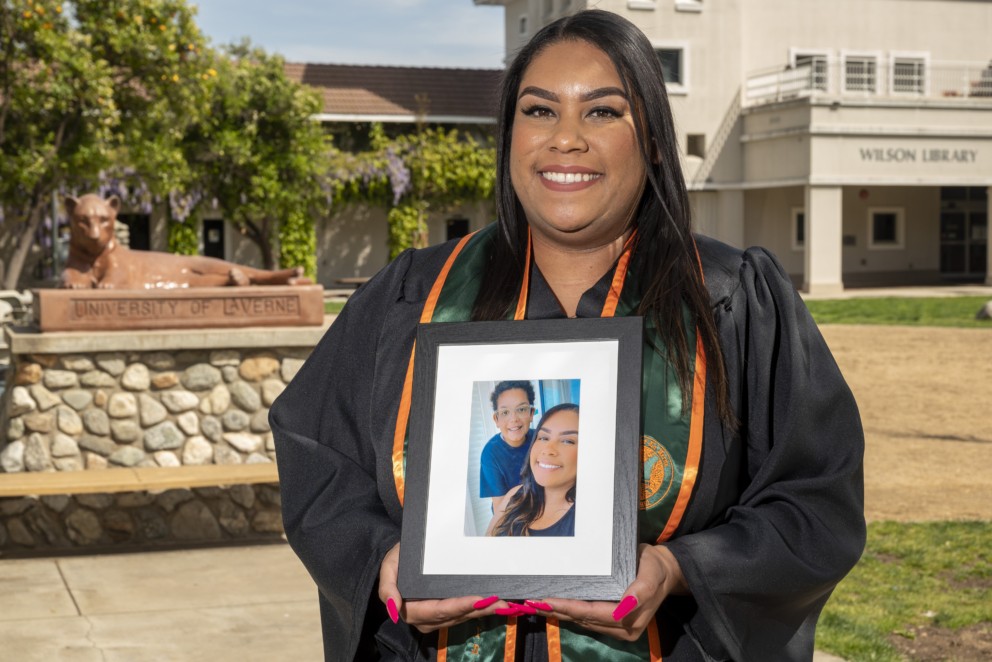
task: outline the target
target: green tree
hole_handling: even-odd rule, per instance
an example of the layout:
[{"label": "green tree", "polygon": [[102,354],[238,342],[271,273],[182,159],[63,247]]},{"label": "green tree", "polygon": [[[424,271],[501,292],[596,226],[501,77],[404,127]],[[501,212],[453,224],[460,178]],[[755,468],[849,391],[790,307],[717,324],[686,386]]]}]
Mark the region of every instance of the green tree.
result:
[{"label": "green tree", "polygon": [[158,191],[167,190],[170,184],[190,179],[177,144],[185,125],[200,114],[203,100],[213,77],[203,58],[204,40],[193,20],[193,11],[181,0],[77,0],[73,2],[0,0],[0,203],[8,236],[14,239],[0,249],[4,287],[15,288],[39,226],[55,192],[95,181],[101,172],[120,163],[129,163]]},{"label": "green tree", "polygon": [[[202,199],[213,198],[226,219],[234,224],[259,248],[265,268],[275,268],[280,255],[293,266],[301,265],[299,247],[287,246],[279,253],[279,239],[312,247],[312,218],[327,201],[324,182],[327,170],[327,146],[322,129],[313,116],[321,110],[321,101],[316,92],[289,79],[285,74],[283,58],[243,44],[228,48],[226,57],[217,57],[214,65],[219,74],[211,99],[209,112],[188,128],[182,142],[184,155],[204,194]],[[312,261],[308,261],[310,275],[314,277]]]}]

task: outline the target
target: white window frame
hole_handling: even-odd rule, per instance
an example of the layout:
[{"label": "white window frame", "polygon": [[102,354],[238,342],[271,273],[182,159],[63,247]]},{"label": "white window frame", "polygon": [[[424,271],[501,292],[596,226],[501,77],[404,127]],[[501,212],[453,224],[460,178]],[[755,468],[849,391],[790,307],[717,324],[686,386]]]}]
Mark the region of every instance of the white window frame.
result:
[{"label": "white window frame", "polygon": [[[840,53],[841,69],[841,79],[840,83],[844,94],[854,94],[877,95],[882,91],[880,86],[882,82],[881,75],[884,66],[883,59],[883,53],[880,51],[851,51],[843,50]],[[870,90],[849,90],[847,84],[847,65],[849,59],[864,60],[874,60],[874,87]]]},{"label": "white window frame", "polygon": [[[917,51],[891,51],[889,54],[888,73],[889,79],[889,93],[896,96],[929,97],[932,76],[932,72],[929,52]],[[918,92],[898,91],[895,88],[895,66],[897,60],[913,60],[922,61],[923,65],[923,77],[924,77],[922,90]]]},{"label": "white window frame", "polygon": [[690,53],[688,41],[653,41],[652,39],[651,43],[653,50],[677,50],[681,51],[681,83],[671,83],[666,81],[666,86],[668,94],[683,95],[689,94],[690,89]]},{"label": "white window frame", "polygon": [[834,51],[830,49],[790,47],[789,52],[789,64],[792,69],[797,68],[797,57],[802,56],[824,57],[826,65],[825,77],[826,89],[812,88],[816,91],[828,93],[833,93],[834,89],[834,82],[831,75],[832,66],[835,61]]},{"label": "white window frame", "polygon": [[[869,207],[867,219],[867,246],[869,250],[903,250],[905,247],[905,210],[901,207]],[[896,217],[896,240],[891,243],[876,243],[874,239],[874,223],[876,214],[894,214]]]},{"label": "white window frame", "polygon": [[657,8],[657,4],[656,0],[628,0],[627,5],[628,9],[637,10],[653,11]]},{"label": "white window frame", "polygon": [[689,12],[693,12],[698,13],[703,11],[703,0],[675,0],[675,7],[676,11]]},{"label": "white window frame", "polygon": [[[790,211],[790,225],[791,247],[793,251],[804,251],[806,244],[805,240],[807,232],[805,215],[805,207],[792,207]],[[797,230],[798,228],[798,217],[801,213],[804,217],[803,219],[804,227],[804,241],[800,243]]]}]

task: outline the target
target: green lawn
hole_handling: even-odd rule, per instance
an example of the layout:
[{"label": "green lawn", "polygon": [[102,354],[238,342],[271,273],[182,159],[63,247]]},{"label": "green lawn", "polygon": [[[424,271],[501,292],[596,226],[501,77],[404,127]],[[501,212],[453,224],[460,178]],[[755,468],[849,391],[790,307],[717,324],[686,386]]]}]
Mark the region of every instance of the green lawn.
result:
[{"label": "green lawn", "polygon": [[[805,302],[818,324],[880,324],[992,328],[990,320],[976,320],[975,315],[988,299],[980,296],[945,298],[859,298],[839,300],[814,300]],[[327,301],[325,305],[325,313],[338,314],[344,306],[344,301]]]},{"label": "green lawn", "polygon": [[943,522],[906,524],[883,522],[869,525],[867,547],[861,561],[835,591],[819,620],[816,647],[854,662],[870,660],[898,662],[903,659],[890,641],[896,638],[912,639],[914,627],[931,626],[952,629],[992,622],[992,522]]},{"label": "green lawn", "polygon": [[975,315],[989,299],[982,296],[965,296],[942,298],[903,298],[899,297],[810,300],[806,304],[818,324],[877,324],[992,328],[992,320],[975,320]]}]

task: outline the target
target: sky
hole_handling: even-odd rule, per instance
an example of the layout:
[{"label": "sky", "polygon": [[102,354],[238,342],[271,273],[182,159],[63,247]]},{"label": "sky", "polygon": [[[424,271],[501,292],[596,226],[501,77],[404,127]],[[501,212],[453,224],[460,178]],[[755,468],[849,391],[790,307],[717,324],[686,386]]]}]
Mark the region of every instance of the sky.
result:
[{"label": "sky", "polygon": [[499,6],[477,6],[470,0],[189,0],[189,4],[198,6],[197,23],[215,47],[240,40],[244,36],[267,51],[280,54],[289,62],[480,68],[501,68],[504,51],[504,9]]}]

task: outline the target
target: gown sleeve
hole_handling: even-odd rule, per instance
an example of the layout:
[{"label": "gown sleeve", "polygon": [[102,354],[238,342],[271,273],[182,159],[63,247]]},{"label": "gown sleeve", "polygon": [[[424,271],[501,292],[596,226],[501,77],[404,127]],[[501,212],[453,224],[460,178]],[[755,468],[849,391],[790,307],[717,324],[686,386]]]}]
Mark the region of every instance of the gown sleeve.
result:
[{"label": "gown sleeve", "polygon": [[395,419],[396,410],[376,411],[373,395],[381,344],[395,340],[388,334],[390,313],[402,296],[403,284],[411,258],[406,252],[354,294],[299,372],[270,409],[270,421],[277,452],[284,525],[288,541],[309,572],[319,589],[325,655],[328,660],[352,660],[359,643],[367,608],[375,591],[382,557],[400,539],[400,515],[398,507],[387,506],[383,493],[392,487],[382,475],[383,454],[388,454],[393,440],[385,434],[382,419]]},{"label": "gown sleeve", "polygon": [[713,407],[707,407],[701,476],[718,486],[699,487],[702,506],[686,523],[690,529],[667,544],[680,563],[695,602],[687,625],[714,660],[811,660],[816,620],[832,590],[860,558],[866,535],[863,508],[863,433],[856,403],[813,320],[780,265],[762,249],[749,249],[729,267],[731,285],[714,307],[733,402],[740,422],[736,431],[720,424]]}]

